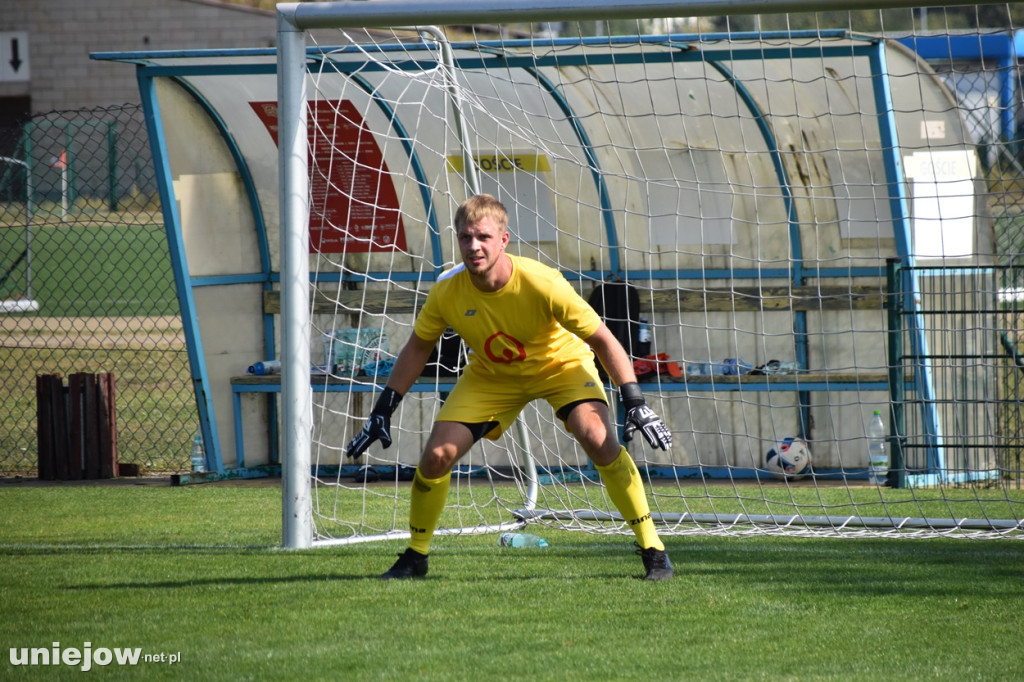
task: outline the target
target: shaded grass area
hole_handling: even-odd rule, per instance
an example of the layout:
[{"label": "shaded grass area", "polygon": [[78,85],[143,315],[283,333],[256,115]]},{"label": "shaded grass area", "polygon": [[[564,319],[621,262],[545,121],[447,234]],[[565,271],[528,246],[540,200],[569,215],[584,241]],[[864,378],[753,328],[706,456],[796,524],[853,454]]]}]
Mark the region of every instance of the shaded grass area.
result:
[{"label": "shaded grass area", "polygon": [[[501,550],[493,535],[436,538],[431,557],[431,571],[425,581],[386,583],[373,577],[389,566],[403,542],[295,552],[274,549],[280,538],[280,489],[208,485],[185,488],[142,486],[0,487],[0,502],[7,511],[0,520],[2,639],[10,647],[91,646],[141,648],[144,654],[181,653],[180,664],[150,663],[144,668],[107,666],[103,673],[116,677],[231,679],[538,679],[543,680],[654,679],[1015,679],[1024,671],[1019,635],[1024,622],[1024,601],[1019,586],[1024,574],[1024,545],[1018,541],[817,539],[684,537],[665,540],[678,570],[676,580],[658,585],[636,580],[641,568],[627,536],[598,536],[539,528],[552,545],[548,550]],[[70,667],[13,667],[4,659],[5,672],[30,678],[77,675]]]}]

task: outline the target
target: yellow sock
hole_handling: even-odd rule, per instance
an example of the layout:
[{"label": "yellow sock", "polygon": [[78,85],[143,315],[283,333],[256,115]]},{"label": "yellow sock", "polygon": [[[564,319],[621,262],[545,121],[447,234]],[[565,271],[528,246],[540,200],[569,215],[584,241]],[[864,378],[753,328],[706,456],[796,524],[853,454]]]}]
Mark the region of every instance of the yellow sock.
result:
[{"label": "yellow sock", "polygon": [[409,519],[411,535],[410,548],[424,555],[428,554],[433,534],[446,502],[451,478],[451,472],[437,479],[428,479],[423,477],[417,467],[412,486]]},{"label": "yellow sock", "polygon": [[664,545],[659,537],[650,514],[650,509],[641,478],[633,460],[625,448],[620,446],[619,456],[610,464],[606,466],[596,465],[609,497],[626,520],[635,534],[639,545],[644,549],[653,547],[664,551]]}]

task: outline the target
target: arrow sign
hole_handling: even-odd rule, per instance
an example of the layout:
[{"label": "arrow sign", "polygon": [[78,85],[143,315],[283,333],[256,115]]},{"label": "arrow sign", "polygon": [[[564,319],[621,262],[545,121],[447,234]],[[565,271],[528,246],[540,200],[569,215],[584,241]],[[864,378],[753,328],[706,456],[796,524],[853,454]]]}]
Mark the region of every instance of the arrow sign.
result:
[{"label": "arrow sign", "polygon": [[7,81],[30,81],[29,54],[29,40],[27,32],[0,32],[0,82]]},{"label": "arrow sign", "polygon": [[15,37],[10,39],[10,49],[12,57],[11,56],[10,64],[14,72],[17,73],[22,63],[19,54],[19,39]]}]

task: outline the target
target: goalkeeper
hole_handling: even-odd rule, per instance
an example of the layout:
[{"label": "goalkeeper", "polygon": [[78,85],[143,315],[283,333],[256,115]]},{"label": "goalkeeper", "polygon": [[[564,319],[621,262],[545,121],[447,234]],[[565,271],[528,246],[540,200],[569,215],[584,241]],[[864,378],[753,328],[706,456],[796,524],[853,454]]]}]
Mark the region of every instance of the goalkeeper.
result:
[{"label": "goalkeeper", "polygon": [[611,500],[635,533],[647,580],[663,580],[673,577],[673,567],[653,523],[643,484],[632,457],[617,439],[603,388],[594,361],[594,353],[617,386],[627,414],[623,437],[628,442],[638,430],[653,448],[669,449],[673,437],[665,424],[645,403],[627,353],[602,320],[557,271],[533,260],[506,254],[508,217],[505,207],[491,195],[478,194],[459,206],[453,222],[463,263],[442,274],[429,292],[409,340],[399,354],[387,383],[361,432],[348,444],[346,456],[357,459],[377,439],[386,448],[391,446],[390,419],[402,398],[422,372],[437,341],[448,326],[457,332],[471,350],[468,365],[440,410],[419,461],[411,489],[410,546],[381,578],[420,578],[427,574],[429,544],[446,502],[453,465],[481,438],[496,439],[513,423],[522,409],[533,399],[545,399],[596,466]]}]

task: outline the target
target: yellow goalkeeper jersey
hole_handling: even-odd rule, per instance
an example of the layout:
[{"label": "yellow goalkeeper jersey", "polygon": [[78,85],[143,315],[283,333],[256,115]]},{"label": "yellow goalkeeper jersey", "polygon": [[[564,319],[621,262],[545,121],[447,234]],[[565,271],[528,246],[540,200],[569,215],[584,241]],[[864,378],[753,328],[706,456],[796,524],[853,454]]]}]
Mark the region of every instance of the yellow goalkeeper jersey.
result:
[{"label": "yellow goalkeeper jersey", "polygon": [[459,334],[470,350],[469,368],[477,372],[504,377],[531,376],[556,371],[565,364],[592,361],[593,353],[584,341],[600,327],[601,319],[593,309],[572,287],[558,271],[531,259],[509,255],[513,268],[510,280],[497,292],[485,292],[476,288],[462,264],[442,274],[430,291],[415,323],[414,332],[423,340],[436,340],[448,326]]}]

